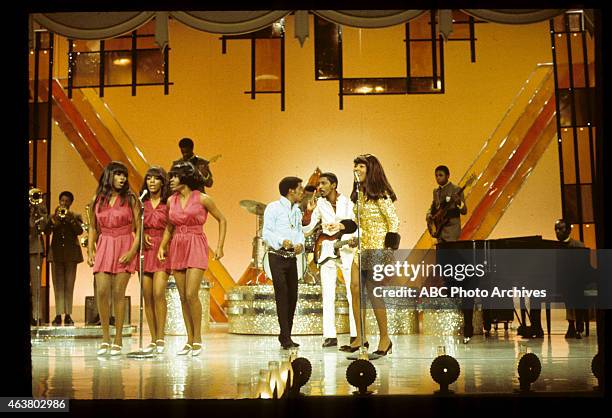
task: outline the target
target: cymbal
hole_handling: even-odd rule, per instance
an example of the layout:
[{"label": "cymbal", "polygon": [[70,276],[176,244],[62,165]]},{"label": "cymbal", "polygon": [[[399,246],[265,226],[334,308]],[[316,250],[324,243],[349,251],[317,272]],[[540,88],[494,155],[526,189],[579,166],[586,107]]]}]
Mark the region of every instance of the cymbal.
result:
[{"label": "cymbal", "polygon": [[251,200],[241,200],[239,203],[241,207],[245,208],[247,211],[256,215],[263,215],[266,207],[266,205],[260,202],[255,201]]}]

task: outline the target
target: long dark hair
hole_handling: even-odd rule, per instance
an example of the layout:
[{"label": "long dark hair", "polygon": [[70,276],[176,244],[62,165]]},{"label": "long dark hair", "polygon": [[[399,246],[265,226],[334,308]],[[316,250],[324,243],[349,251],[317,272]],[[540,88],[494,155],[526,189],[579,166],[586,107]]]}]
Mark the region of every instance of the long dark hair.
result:
[{"label": "long dark hair", "polygon": [[[141,196],[144,190],[148,190],[147,181],[147,177],[155,177],[161,180],[162,184],[160,196],[160,202],[164,204],[166,203],[170,193],[169,188],[169,184],[168,177],[166,171],[162,167],[156,166],[151,166],[147,171],[144,177],[143,183],[140,192]],[[150,200],[150,193],[147,193],[143,199],[143,201]]]},{"label": "long dark hair", "polygon": [[[364,185],[366,200],[377,200],[383,198],[390,198],[394,203],[397,199],[396,195],[387,179],[383,168],[379,160],[374,156],[370,154],[358,155],[354,160],[354,164],[366,164],[366,175]],[[351,196],[351,200],[355,203],[357,200],[357,182],[354,181]]]},{"label": "long dark hair", "polygon": [[185,185],[192,190],[196,190],[203,191],[205,182],[203,177],[199,170],[190,162],[186,161],[180,161],[173,164],[173,165],[168,173],[168,179],[174,176],[178,176],[180,183]]},{"label": "long dark hair", "polygon": [[121,204],[123,205],[128,197],[130,197],[130,206],[133,206],[134,195],[130,191],[127,167],[122,162],[116,161],[111,161],[105,168],[100,176],[93,207],[91,210],[95,212],[96,205],[101,205],[108,204],[113,190],[113,182],[115,174],[124,174],[126,177],[126,181],[121,189],[118,193],[121,200]]}]

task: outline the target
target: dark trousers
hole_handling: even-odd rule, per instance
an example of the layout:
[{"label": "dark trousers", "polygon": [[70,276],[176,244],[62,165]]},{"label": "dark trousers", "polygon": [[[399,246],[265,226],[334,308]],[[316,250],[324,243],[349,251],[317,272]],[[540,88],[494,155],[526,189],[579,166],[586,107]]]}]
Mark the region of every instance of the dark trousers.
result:
[{"label": "dark trousers", "polygon": [[[531,327],[532,333],[536,334],[537,333],[543,333],[543,330],[541,322],[541,308],[539,309],[535,309],[531,308],[529,312],[529,315],[531,323]],[[539,308],[541,304],[539,301],[537,304]]]},{"label": "dark trousers", "polygon": [[74,287],[77,270],[77,262],[62,262],[54,261],[52,264],[52,280],[54,288],[55,301],[56,305],[56,315],[66,314],[71,315],[72,313]]},{"label": "dark trousers", "polygon": [[483,326],[485,331],[491,331],[492,319],[492,311],[489,309],[483,309]]},{"label": "dark trousers", "polygon": [[285,258],[275,254],[269,253],[269,262],[273,284],[275,297],[277,314],[280,330],[279,340],[282,345],[288,344],[291,340],[291,334],[293,322],[297,301],[298,280],[296,258]]},{"label": "dark trousers", "polygon": [[464,321],[464,337],[469,338],[473,337],[473,306],[474,302],[473,299],[468,298],[464,298],[462,301],[462,309]]}]

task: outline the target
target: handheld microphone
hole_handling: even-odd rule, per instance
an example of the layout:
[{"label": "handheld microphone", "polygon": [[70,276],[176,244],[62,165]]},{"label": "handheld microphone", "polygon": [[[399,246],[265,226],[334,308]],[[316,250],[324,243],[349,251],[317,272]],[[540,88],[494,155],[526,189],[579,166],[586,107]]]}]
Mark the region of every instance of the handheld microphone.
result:
[{"label": "handheld microphone", "polygon": [[355,180],[358,183],[360,183],[359,175],[358,171],[353,171]]},{"label": "handheld microphone", "polygon": [[149,192],[148,189],[147,189],[143,190],[143,191],[139,197],[139,200],[142,201],[142,200],[148,193]]}]

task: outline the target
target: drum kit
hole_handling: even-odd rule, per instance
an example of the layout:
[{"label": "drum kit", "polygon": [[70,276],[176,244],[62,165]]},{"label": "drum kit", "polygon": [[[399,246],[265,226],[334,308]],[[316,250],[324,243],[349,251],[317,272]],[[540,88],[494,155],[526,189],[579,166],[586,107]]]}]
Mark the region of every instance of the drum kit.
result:
[{"label": "drum kit", "polygon": [[[251,267],[257,271],[256,279],[247,284],[265,284],[266,280],[272,280],[271,270],[270,269],[267,249],[267,245],[263,239],[263,218],[266,205],[260,202],[252,200],[241,200],[239,203],[241,207],[245,209],[256,216],[256,232],[252,242],[253,249],[252,256]],[[309,268],[308,262],[309,258],[308,246],[306,246],[306,250],[296,258],[298,277],[298,282],[313,284],[320,282],[316,269]]]}]

